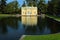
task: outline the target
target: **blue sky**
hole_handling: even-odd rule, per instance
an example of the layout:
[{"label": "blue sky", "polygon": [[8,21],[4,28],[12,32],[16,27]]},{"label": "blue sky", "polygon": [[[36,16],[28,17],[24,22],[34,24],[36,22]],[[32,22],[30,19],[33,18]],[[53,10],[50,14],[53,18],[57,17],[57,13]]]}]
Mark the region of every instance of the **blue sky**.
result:
[{"label": "blue sky", "polygon": [[[24,0],[17,0],[21,7],[21,5],[22,5]],[[14,1],[15,0],[7,0],[7,3]]]},{"label": "blue sky", "polygon": [[[24,0],[17,0],[19,4],[20,7],[22,5]],[[7,0],[7,3],[14,1],[15,0]],[[49,0],[46,0],[46,4],[47,2]]]}]

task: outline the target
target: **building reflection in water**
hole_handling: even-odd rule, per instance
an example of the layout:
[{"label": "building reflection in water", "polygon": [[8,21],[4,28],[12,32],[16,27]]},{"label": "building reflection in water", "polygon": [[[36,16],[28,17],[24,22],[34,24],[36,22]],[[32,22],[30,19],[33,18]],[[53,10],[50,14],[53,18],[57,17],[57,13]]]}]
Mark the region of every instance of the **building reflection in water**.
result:
[{"label": "building reflection in water", "polygon": [[37,30],[38,32],[37,27],[37,18],[39,17],[35,16],[22,16],[21,19],[23,26],[24,24],[25,30],[25,34],[28,34],[26,35],[31,34],[36,34]]},{"label": "building reflection in water", "polygon": [[21,17],[22,23],[22,24],[27,25],[32,25],[30,26],[37,25],[37,16],[23,16]]}]

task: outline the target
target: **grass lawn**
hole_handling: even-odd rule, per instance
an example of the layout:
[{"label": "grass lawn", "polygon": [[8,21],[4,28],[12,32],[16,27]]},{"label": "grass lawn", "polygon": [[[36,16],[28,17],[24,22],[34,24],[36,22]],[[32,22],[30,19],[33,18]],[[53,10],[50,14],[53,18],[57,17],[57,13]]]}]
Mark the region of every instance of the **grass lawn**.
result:
[{"label": "grass lawn", "polygon": [[3,18],[11,16],[8,14],[0,14],[0,19]]},{"label": "grass lawn", "polygon": [[17,16],[14,14],[0,14],[0,17],[4,17],[13,16]]},{"label": "grass lawn", "polygon": [[10,14],[8,14],[0,14],[0,16],[6,16]]},{"label": "grass lawn", "polygon": [[60,17],[49,15],[46,14],[46,17],[48,17],[60,22]]},{"label": "grass lawn", "polygon": [[25,40],[60,40],[60,33],[56,34],[52,34],[46,35],[28,35],[22,39]]},{"label": "grass lawn", "polygon": [[5,14],[0,14],[0,20],[1,18],[10,17],[15,17],[17,15]]}]

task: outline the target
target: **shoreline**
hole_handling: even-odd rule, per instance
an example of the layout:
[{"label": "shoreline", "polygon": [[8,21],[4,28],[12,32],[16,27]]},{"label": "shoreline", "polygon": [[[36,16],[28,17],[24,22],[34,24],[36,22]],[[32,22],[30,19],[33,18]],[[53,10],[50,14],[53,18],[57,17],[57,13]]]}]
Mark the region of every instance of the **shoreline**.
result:
[{"label": "shoreline", "polygon": [[53,17],[55,16],[50,16],[45,14],[45,15],[26,15],[14,14],[15,15],[11,14],[0,14],[0,17],[20,17],[23,16],[24,17],[31,16],[29,17],[33,16],[32,17],[36,16],[47,17],[52,18],[52,19],[57,21],[60,22],[60,19]]}]

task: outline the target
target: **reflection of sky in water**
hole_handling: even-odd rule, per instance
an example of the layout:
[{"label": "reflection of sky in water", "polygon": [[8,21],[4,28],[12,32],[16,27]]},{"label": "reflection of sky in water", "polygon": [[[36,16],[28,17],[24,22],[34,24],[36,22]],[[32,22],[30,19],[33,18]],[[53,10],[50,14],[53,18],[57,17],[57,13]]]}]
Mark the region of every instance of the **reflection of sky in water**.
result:
[{"label": "reflection of sky in water", "polygon": [[21,22],[19,20],[18,23],[18,27],[17,25],[18,29],[14,29],[9,26],[7,26],[7,28],[8,32],[5,34],[0,34],[0,40],[17,40],[17,39],[21,37],[19,36],[22,36],[24,34],[25,30]]},{"label": "reflection of sky in water", "polygon": [[49,30],[51,29],[47,28],[47,26],[46,26],[43,31],[43,34],[47,34],[48,32],[48,34],[52,32]]},{"label": "reflection of sky in water", "polygon": [[21,17],[22,21],[22,24],[27,25],[37,25],[37,17],[36,16],[30,17],[32,16],[23,16]]}]

